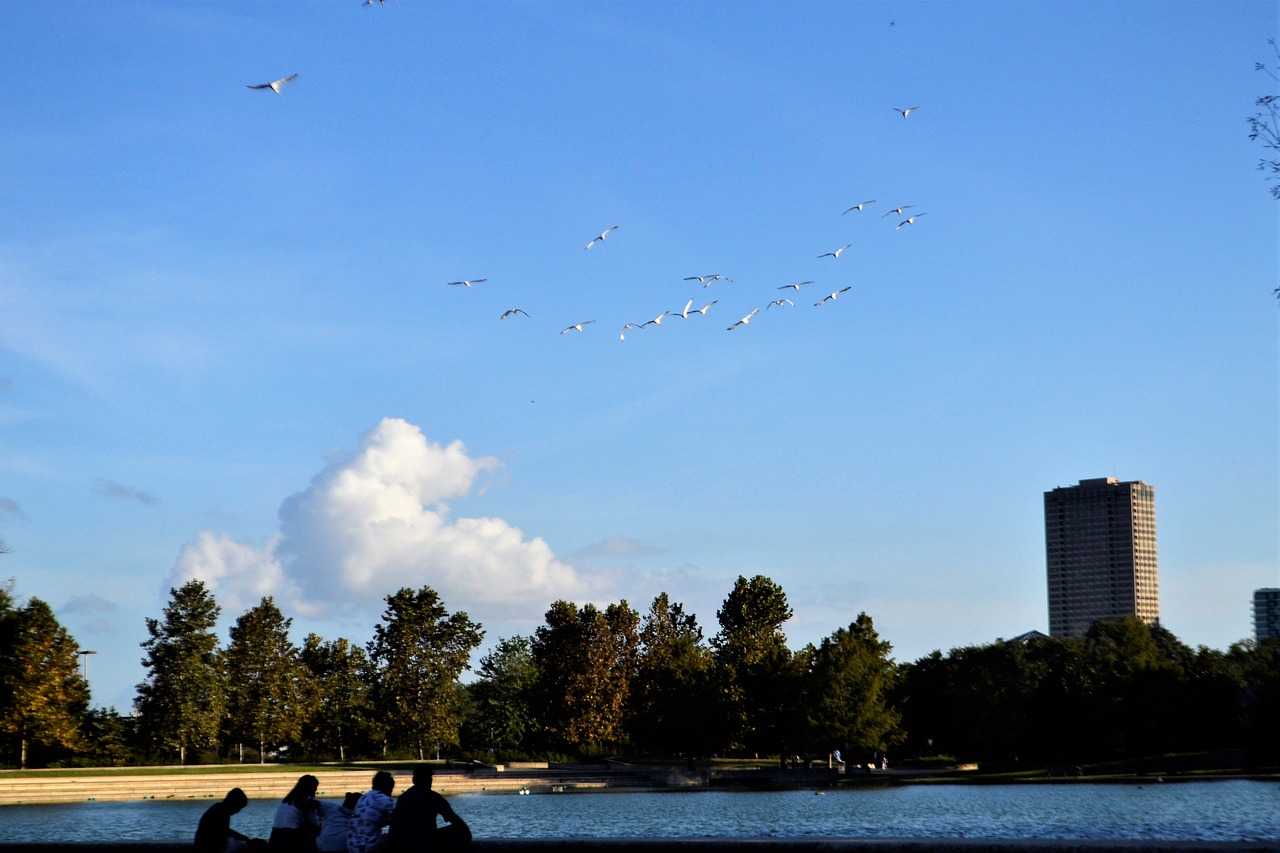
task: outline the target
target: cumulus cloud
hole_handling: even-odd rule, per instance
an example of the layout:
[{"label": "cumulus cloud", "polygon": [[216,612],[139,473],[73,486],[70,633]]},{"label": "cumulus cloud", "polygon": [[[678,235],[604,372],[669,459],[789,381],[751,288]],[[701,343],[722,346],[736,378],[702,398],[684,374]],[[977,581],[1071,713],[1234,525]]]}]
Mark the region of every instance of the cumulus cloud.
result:
[{"label": "cumulus cloud", "polygon": [[631,537],[620,535],[615,535],[581,549],[574,557],[586,560],[595,559],[612,559],[646,557],[662,553],[663,549],[648,545]]},{"label": "cumulus cloud", "polygon": [[93,481],[93,491],[98,494],[111,499],[124,501],[141,503],[147,505],[155,505],[159,503],[157,498],[143,491],[124,486],[114,481],[101,479]]},{"label": "cumulus cloud", "polygon": [[451,610],[466,610],[473,615],[538,616],[555,598],[579,598],[590,591],[588,582],[568,563],[558,560],[549,545],[497,517],[451,519],[448,501],[471,495],[480,477],[501,465],[494,457],[471,457],[459,440],[444,446],[428,440],[417,426],[400,419],[385,419],[363,436],[357,450],[331,461],[304,490],[285,499],[279,510],[279,530],[265,546],[246,545],[207,530],[182,549],[172,574],[178,583],[195,577],[206,582],[224,605],[232,609],[253,606],[263,595],[272,594],[300,614],[322,618],[355,605],[380,604],[386,595],[402,587],[432,586]]},{"label": "cumulus cloud", "polygon": [[60,613],[74,614],[83,613],[112,613],[118,609],[115,603],[96,595],[95,594],[73,596],[59,609]]}]

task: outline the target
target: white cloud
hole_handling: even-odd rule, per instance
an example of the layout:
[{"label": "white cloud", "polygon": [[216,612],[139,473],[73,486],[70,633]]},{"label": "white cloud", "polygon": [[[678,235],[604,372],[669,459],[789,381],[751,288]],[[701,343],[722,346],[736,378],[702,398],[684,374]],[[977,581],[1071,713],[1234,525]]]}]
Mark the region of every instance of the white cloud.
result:
[{"label": "white cloud", "polygon": [[264,595],[275,595],[283,607],[298,614],[321,618],[381,604],[385,596],[401,587],[430,586],[440,594],[449,610],[464,610],[482,622],[490,615],[536,621],[552,600],[588,595],[591,585],[572,566],[559,560],[542,538],[531,538],[501,518],[451,518],[446,501],[471,494],[479,477],[500,467],[496,457],[470,457],[461,441],[443,445],[430,442],[415,425],[399,419],[385,419],[363,436],[358,449],[331,462],[313,478],[308,488],[285,499],[279,510],[279,533],[261,549],[206,531],[182,549],[172,574],[177,584],[194,577],[205,581],[230,612],[252,606]]}]

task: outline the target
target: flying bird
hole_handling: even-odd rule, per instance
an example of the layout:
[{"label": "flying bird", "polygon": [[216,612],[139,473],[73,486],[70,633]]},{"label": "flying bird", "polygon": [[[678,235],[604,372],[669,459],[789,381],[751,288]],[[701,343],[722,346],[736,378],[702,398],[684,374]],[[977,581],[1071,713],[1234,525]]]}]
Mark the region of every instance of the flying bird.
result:
[{"label": "flying bird", "polygon": [[467,280],[453,281],[447,282],[448,285],[453,286],[463,286],[470,287],[474,284],[485,282],[488,279],[481,279]]},{"label": "flying bird", "polygon": [[706,312],[710,307],[718,302],[718,300],[713,300],[701,308],[695,310],[695,314],[696,313],[706,316]]},{"label": "flying bird", "polygon": [[921,216],[928,214],[922,211],[922,213],[918,213],[911,216],[901,222],[895,227],[895,231],[906,225],[914,225],[916,219]]},{"label": "flying bird", "polygon": [[844,211],[842,215],[846,214],[849,212],[858,211],[860,212],[866,204],[875,203],[876,200],[868,200],[859,203],[851,207]]},{"label": "flying bird", "polygon": [[260,84],[248,84],[247,87],[253,89],[262,90],[269,89],[273,91],[278,95],[281,94],[281,87],[291,82],[297,78],[299,74],[295,73],[286,77],[278,79],[268,83]]},{"label": "flying bird", "polygon": [[851,289],[851,286],[847,286],[832,293],[815,303],[814,302],[815,308],[828,301],[837,299],[838,294],[843,293]]},{"label": "flying bird", "polygon": [[720,274],[712,274],[714,275],[696,276],[685,277],[684,281],[699,281],[705,287],[709,286],[712,282],[722,280],[732,282],[732,279]]},{"label": "flying bird", "polygon": [[648,325],[661,325],[662,319],[667,316],[670,312],[664,311],[655,318],[641,324],[641,328]]},{"label": "flying bird", "polygon": [[774,306],[781,306],[785,303],[794,307],[794,303],[791,299],[783,298],[782,299],[778,299],[771,302],[766,306],[766,310]]},{"label": "flying bird", "polygon": [[527,317],[529,316],[526,312],[518,308],[514,308],[506,311],[500,316],[500,320],[504,320],[511,316],[520,315]]},{"label": "flying bird", "polygon": [[845,250],[850,247],[851,244],[847,244],[832,252],[824,253],[818,256],[818,258],[827,257],[829,256],[838,259],[841,253]]},{"label": "flying bird", "polygon": [[620,341],[625,341],[625,335],[628,330],[633,329],[638,329],[643,328],[642,324],[627,323],[621,328]]},{"label": "flying bird", "polygon": [[598,242],[602,242],[606,239],[607,235],[618,228],[618,226],[612,226],[590,241],[584,248],[589,249],[593,247]]},{"label": "flying bird", "polygon": [[805,281],[797,283],[781,286],[776,289],[793,289],[797,291],[803,286],[814,283],[813,281]]},{"label": "flying bird", "polygon": [[913,106],[905,109],[899,108],[893,108],[894,110],[902,115],[905,120],[909,113],[919,108],[918,106]]},{"label": "flying bird", "polygon": [[594,321],[584,321],[569,326],[561,331],[562,335],[570,331],[575,330],[579,332],[584,332],[583,327],[588,324],[596,322]]},{"label": "flying bird", "polygon": [[731,330],[743,325],[749,324],[750,318],[756,315],[761,310],[758,308],[752,310],[749,314],[745,316],[726,329]]},{"label": "flying bird", "polygon": [[682,311],[678,312],[677,316],[679,316],[683,319],[687,319],[689,315],[691,307],[693,303],[693,299],[691,298],[687,301],[686,305]]},{"label": "flying bird", "polygon": [[901,215],[904,210],[913,208],[915,205],[904,205],[886,212],[882,217],[887,217],[891,215]]}]

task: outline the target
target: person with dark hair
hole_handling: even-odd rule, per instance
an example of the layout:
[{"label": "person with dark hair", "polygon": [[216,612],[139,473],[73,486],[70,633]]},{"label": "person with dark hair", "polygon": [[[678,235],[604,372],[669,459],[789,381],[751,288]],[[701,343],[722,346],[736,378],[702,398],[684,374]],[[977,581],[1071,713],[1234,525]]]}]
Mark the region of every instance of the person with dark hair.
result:
[{"label": "person with dark hair", "polygon": [[346,853],[351,820],[356,804],[361,796],[359,792],[347,792],[342,803],[326,800],[317,801],[320,807],[322,822],[321,832],[316,841],[316,847],[319,853]]},{"label": "person with dark hair", "polygon": [[270,853],[313,853],[316,849],[316,838],[320,831],[319,807],[315,799],[319,784],[315,776],[306,773],[298,780],[277,808],[268,842]]},{"label": "person with dark hair", "polygon": [[395,783],[394,777],[387,771],[378,771],[373,777],[371,790],[362,795],[356,804],[348,833],[347,848],[348,853],[379,853],[385,846],[388,840],[382,829],[388,825],[395,803],[391,796]]},{"label": "person with dark hair", "polygon": [[[389,837],[392,853],[433,853],[437,851],[461,851],[470,845],[471,832],[468,826],[453,810],[446,799],[432,789],[433,771],[430,765],[420,764],[413,769],[413,785],[398,798],[389,826]],[[437,827],[437,817],[443,817],[448,825],[444,827]]]},{"label": "person with dark hair", "polygon": [[247,805],[248,799],[244,791],[238,787],[230,790],[223,800],[210,806],[201,817],[195,835],[194,844],[196,853],[245,853],[249,845],[248,837],[229,828],[231,817],[239,812]]}]

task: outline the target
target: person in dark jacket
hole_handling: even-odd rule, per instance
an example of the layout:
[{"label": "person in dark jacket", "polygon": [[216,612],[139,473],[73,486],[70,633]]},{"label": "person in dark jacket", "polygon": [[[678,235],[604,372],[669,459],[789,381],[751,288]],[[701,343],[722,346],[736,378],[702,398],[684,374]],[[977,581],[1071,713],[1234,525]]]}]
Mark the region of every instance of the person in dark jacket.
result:
[{"label": "person in dark jacket", "polygon": [[248,849],[249,839],[242,834],[231,829],[230,824],[231,817],[239,812],[247,805],[248,799],[244,791],[238,787],[230,790],[223,800],[210,806],[200,819],[195,835],[194,844],[196,853],[243,853]]},{"label": "person in dark jacket", "polygon": [[[430,765],[416,765],[412,775],[413,785],[399,796],[390,820],[388,837],[392,853],[451,853],[467,848],[471,840],[471,831],[464,821],[455,813],[445,798],[432,789],[433,773]],[[438,828],[437,818],[443,818],[449,825]]]}]

